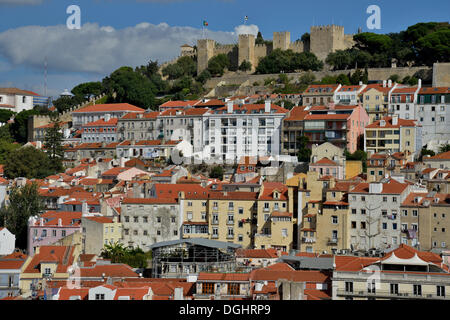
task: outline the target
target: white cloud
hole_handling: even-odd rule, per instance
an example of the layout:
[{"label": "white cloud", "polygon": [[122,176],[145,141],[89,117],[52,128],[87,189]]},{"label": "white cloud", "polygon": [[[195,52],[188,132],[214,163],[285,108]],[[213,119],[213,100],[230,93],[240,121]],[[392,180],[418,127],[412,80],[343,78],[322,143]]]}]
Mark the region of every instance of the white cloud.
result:
[{"label": "white cloud", "polygon": [[[47,56],[49,72],[90,72],[105,75],[121,66],[128,65],[133,67],[147,63],[149,59],[157,60],[161,63],[172,59],[179,55],[181,45],[187,43],[192,45],[202,37],[202,29],[187,27],[169,26],[166,22],[156,25],[148,23],[141,23],[135,26],[122,29],[115,29],[109,26],[102,27],[95,23],[87,23],[79,30],[68,30],[65,25],[51,26],[27,26],[8,30],[0,33],[0,55],[5,57],[12,65],[42,69],[44,58]],[[238,33],[206,30],[206,37],[211,38],[221,43],[236,43]],[[237,31],[243,29],[238,27]]]},{"label": "white cloud", "polygon": [[235,28],[235,33],[239,35],[240,34],[251,34],[255,35],[255,37],[257,36],[259,29],[257,25],[251,24],[253,25],[240,25],[236,27]]}]

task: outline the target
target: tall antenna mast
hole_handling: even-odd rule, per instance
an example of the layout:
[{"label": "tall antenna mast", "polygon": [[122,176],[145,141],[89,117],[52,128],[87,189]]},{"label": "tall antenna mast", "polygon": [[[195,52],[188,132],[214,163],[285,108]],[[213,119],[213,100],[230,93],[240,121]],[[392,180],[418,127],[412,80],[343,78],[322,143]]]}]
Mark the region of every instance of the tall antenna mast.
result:
[{"label": "tall antenna mast", "polygon": [[45,56],[44,65],[44,96],[47,97],[47,71],[48,65],[47,60],[47,56]]}]

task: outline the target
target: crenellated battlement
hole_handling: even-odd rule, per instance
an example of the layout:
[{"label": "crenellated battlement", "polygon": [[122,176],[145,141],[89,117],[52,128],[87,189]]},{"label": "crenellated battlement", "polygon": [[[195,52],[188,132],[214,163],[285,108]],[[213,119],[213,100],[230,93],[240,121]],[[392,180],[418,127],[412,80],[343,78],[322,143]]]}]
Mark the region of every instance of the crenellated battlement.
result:
[{"label": "crenellated battlement", "polygon": [[286,50],[290,49],[297,53],[306,52],[313,52],[320,60],[325,61],[328,54],[337,50],[343,50],[349,48],[354,44],[352,35],[345,35],[343,26],[331,25],[312,26],[310,29],[310,41],[306,43],[300,40],[291,42],[291,35],[289,31],[281,31],[273,32],[272,47],[265,44],[255,44],[255,36],[251,34],[239,34],[239,39],[237,44],[219,44],[210,39],[199,39],[197,42],[197,52],[193,54],[197,56],[198,66],[197,72],[200,73],[207,68],[209,60],[214,56],[221,53],[229,54],[230,59],[237,59],[230,62],[234,65],[237,65],[244,60],[250,61],[254,69],[256,67],[260,59],[268,55],[273,50],[277,49]]}]

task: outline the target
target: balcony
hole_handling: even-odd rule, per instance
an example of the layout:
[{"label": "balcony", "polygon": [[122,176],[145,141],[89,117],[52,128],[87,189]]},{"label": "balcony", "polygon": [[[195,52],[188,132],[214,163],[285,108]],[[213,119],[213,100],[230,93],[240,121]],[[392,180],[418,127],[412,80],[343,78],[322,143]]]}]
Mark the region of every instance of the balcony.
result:
[{"label": "balcony", "polygon": [[226,238],[229,239],[234,239],[234,234],[230,235],[229,233]]},{"label": "balcony", "polygon": [[219,223],[219,221],[217,220],[212,220],[211,223],[213,225],[218,225]]},{"label": "balcony", "polygon": [[327,245],[337,245],[338,241],[338,239],[336,238],[329,238],[327,242]]},{"label": "balcony", "polygon": [[315,240],[317,239],[313,238],[302,237],[302,242],[305,243],[314,243],[317,241]]},{"label": "balcony", "polygon": [[411,292],[402,292],[392,293],[389,291],[384,291],[376,290],[375,292],[359,291],[355,291],[351,292],[341,289],[337,289],[337,295],[340,296],[364,297],[384,298],[395,299],[421,299],[440,300],[449,299],[444,296],[438,296],[435,294],[415,295]]}]

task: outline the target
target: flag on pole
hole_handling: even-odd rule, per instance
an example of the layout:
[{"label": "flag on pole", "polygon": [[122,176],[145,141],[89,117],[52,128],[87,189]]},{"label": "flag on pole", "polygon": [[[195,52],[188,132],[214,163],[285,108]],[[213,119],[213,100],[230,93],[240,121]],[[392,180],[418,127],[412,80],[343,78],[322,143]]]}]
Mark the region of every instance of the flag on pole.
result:
[{"label": "flag on pole", "polygon": [[248,20],[248,16],[245,16],[244,19],[246,22]]},{"label": "flag on pole", "polygon": [[208,23],[205,19],[203,22],[203,26],[208,26]]}]

